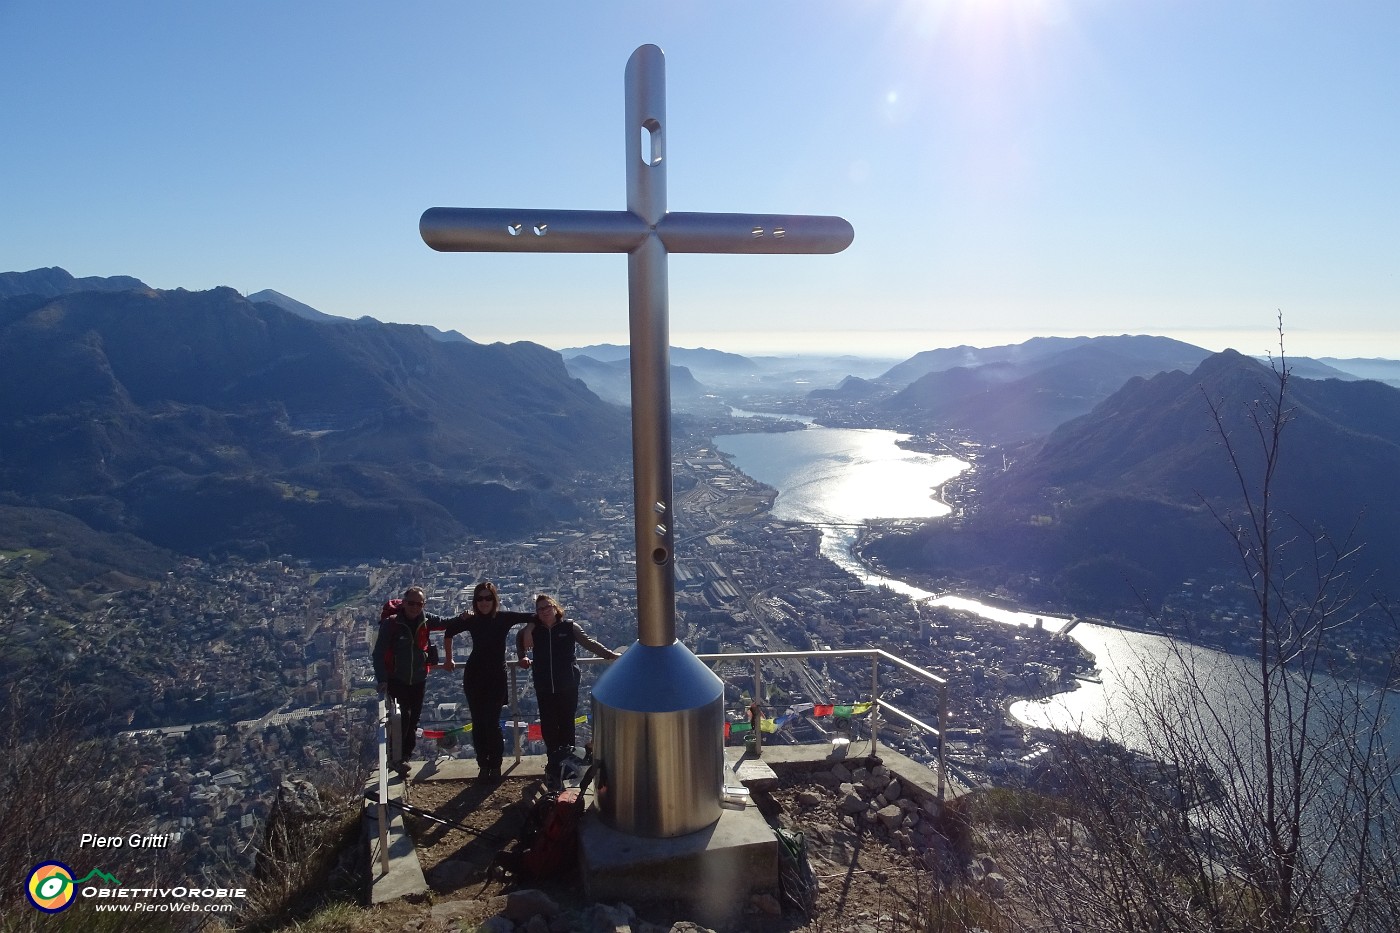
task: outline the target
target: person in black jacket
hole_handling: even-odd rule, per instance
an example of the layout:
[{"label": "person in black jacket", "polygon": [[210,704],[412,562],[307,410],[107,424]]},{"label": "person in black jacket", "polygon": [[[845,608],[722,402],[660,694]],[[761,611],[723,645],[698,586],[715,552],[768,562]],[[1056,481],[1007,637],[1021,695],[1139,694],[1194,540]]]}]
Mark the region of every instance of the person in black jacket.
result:
[{"label": "person in black jacket", "polygon": [[447,626],[444,637],[445,670],[452,671],[456,666],[453,656],[453,638],[464,631],[472,636],[472,647],[463,669],[463,688],[470,712],[472,724],[471,734],[481,779],[500,779],[504,753],[504,739],[500,723],[502,710],[509,698],[505,659],[507,636],[515,625],[532,623],[533,614],[500,610],[498,592],[493,582],[483,581],[475,586],[472,614],[458,618]]},{"label": "person in black jacket", "polygon": [[407,762],[415,748],[417,729],[422,709],[429,663],[429,632],[444,630],[451,620],[425,613],[425,594],[421,587],[414,586],[407,589],[397,607],[390,601],[381,617],[378,634],[372,652],[372,661],[378,691],[393,698],[400,706],[401,733],[400,758],[390,763],[392,768],[402,774],[407,772]]},{"label": "person in black jacket", "polygon": [[560,604],[551,597],[541,594],[536,597],[536,611],[534,619],[516,634],[518,665],[531,670],[539,707],[542,737],[547,750],[546,781],[551,784],[558,784],[562,762],[571,753],[575,743],[575,725],[579,696],[579,669],[575,661],[575,645],[581,645],[600,657],[612,660],[620,655],[593,639],[575,622],[567,620]]}]

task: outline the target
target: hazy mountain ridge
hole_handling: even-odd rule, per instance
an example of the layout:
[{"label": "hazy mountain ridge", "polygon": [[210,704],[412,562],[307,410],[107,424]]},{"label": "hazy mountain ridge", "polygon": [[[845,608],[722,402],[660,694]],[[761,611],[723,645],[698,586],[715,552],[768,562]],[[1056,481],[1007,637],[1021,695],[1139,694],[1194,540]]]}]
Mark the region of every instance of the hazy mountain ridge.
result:
[{"label": "hazy mountain ridge", "polygon": [[[686,401],[708,392],[726,392],[735,401],[742,402],[745,393],[754,392],[762,396],[776,395],[789,397],[805,395],[814,385],[834,387],[851,374],[866,379],[888,368],[888,360],[859,358],[848,355],[796,354],[789,356],[749,356],[703,348],[672,347],[668,351],[673,371],[682,366],[695,382],[694,391],[687,388],[678,396]],[[627,345],[600,344],[586,347],[563,348],[560,352],[569,364],[583,357],[604,364],[619,364],[624,370],[630,357],[630,349]],[[592,387],[601,394],[617,394],[605,384]],[[609,381],[616,381],[610,371],[601,371],[601,375]],[[576,373],[587,380],[587,373],[580,368]]]},{"label": "hazy mountain ridge", "polygon": [[28,295],[50,298],[79,291],[123,291],[135,289],[145,290],[149,287],[136,278],[127,276],[75,278],[64,269],[57,267],[48,267],[24,272],[14,272],[0,273],[0,298]]},{"label": "hazy mountain ridge", "polygon": [[[184,553],[288,553],[342,559],[407,552],[470,531],[513,533],[574,513],[578,468],[626,469],[628,415],[570,375],[626,389],[627,347],[602,347],[603,361],[527,343],[483,345],[427,328],[285,310],[279,301],[245,299],[232,289],[159,292],[125,276],[99,280],[103,291],[90,291],[60,268],[3,275],[20,293],[0,300],[0,502],[35,509],[57,509],[103,532],[124,532]],[[1231,557],[1202,549],[1196,535],[1214,530],[1197,494],[1224,501],[1235,492],[1210,436],[1202,391],[1223,399],[1257,398],[1270,373],[1233,351],[1217,355],[1165,337],[1126,336],[1040,339],[986,350],[961,347],[916,354],[902,372],[959,361],[975,364],[928,372],[895,393],[886,378],[848,377],[835,389],[812,392],[849,406],[875,405],[903,425],[954,426],[1009,444],[1010,470],[979,477],[980,511],[954,549],[928,531],[926,564],[1010,576],[1042,575],[1066,592],[1122,588],[1125,577],[1160,586]],[[1303,359],[1295,372],[1285,491],[1310,501],[1303,520],[1336,532],[1365,507],[1364,535],[1379,567],[1400,554],[1400,517],[1388,488],[1400,471],[1395,451],[1400,425],[1394,389]],[[830,374],[837,357],[756,359],[704,349],[672,348],[677,401],[709,391],[688,369],[692,362],[732,386],[792,386],[803,372]],[[1296,377],[1298,372],[1330,375],[1318,383]],[[1361,361],[1384,373],[1390,361]],[[916,564],[907,551],[889,561]],[[555,453],[539,457],[541,440]]]},{"label": "hazy mountain ridge", "polygon": [[278,307],[309,320],[326,322],[331,321],[344,320],[334,315],[328,314],[272,289],[264,289],[246,296],[248,301],[255,304],[268,303]]},{"label": "hazy mountain ridge", "polygon": [[[1238,482],[1213,427],[1207,400],[1215,402],[1240,458],[1244,476],[1255,482],[1262,473],[1257,437],[1244,416],[1254,399],[1268,398],[1276,376],[1266,366],[1232,351],[1210,356],[1190,375],[1176,370],[1133,379],[1088,414],[1061,425],[1044,440],[1009,449],[1006,470],[983,467],[976,511],[961,530],[934,523],[910,537],[885,539],[871,551],[890,566],[932,574],[970,572],[987,580],[1037,577],[1048,593],[1086,605],[1132,607],[1141,595],[1157,598],[1187,577],[1213,574],[1238,562],[1230,542],[1205,504],[1222,513],[1241,508]],[[1289,381],[1289,422],[1283,433],[1283,458],[1276,477],[1275,507],[1288,516],[1290,538],[1300,529],[1342,541],[1355,528],[1358,542],[1366,542],[1356,566],[1384,591],[1400,592],[1400,498],[1393,479],[1400,474],[1400,392],[1374,381],[1309,380],[1294,378]]]},{"label": "hazy mountain ridge", "polygon": [[1343,358],[1321,357],[1316,360],[1334,370],[1349,374],[1361,379],[1372,379],[1400,389],[1400,361],[1374,358]]},{"label": "hazy mountain ridge", "polygon": [[[582,381],[596,394],[605,400],[623,406],[630,406],[631,388],[630,361],[625,358],[619,360],[603,361],[584,354],[579,354],[565,358],[565,365],[570,375]],[[673,406],[687,407],[701,399],[708,392],[707,388],[698,382],[687,367],[673,363],[670,367],[670,389]]]},{"label": "hazy mountain ridge", "polygon": [[[668,353],[673,364],[711,370],[724,370],[745,373],[755,370],[758,366],[750,358],[733,353],[705,348],[670,347]],[[584,347],[561,348],[560,353],[567,359],[579,356],[587,356],[601,362],[612,362],[627,361],[630,356],[630,346],[614,344],[597,344]]]},{"label": "hazy mountain ridge", "polygon": [[876,381],[894,387],[907,386],[926,374],[956,368],[970,368],[996,363],[1024,365],[1044,357],[1063,352],[1089,342],[1130,341],[1136,338],[1125,335],[1117,338],[1103,337],[1036,337],[1020,343],[981,348],[964,345],[918,352],[880,375]]},{"label": "hazy mountain ridge", "polygon": [[[906,426],[967,432],[995,443],[1015,442],[1047,434],[1057,426],[1092,409],[1131,378],[1176,369],[1190,371],[1210,352],[1166,337],[1124,336],[1074,339],[1046,338],[1015,347],[993,348],[981,364],[929,371],[876,405]],[[922,366],[941,365],[955,359],[978,358],[972,347],[915,356]],[[895,367],[907,376],[914,370]],[[879,380],[888,385],[888,374]]]},{"label": "hazy mountain ridge", "polygon": [[[500,532],[539,527],[577,507],[564,489],[577,478],[579,464],[605,469],[626,463],[627,416],[569,377],[557,353],[529,343],[490,346],[438,340],[418,326],[334,319],[316,322],[221,287],[205,293],[138,289],[0,298],[0,393],[8,400],[0,421],[0,487],[12,503],[64,510],[103,531],[129,532],[174,550],[196,553],[225,550],[349,558],[402,552],[472,530]],[[567,456],[537,457],[541,439]]]}]

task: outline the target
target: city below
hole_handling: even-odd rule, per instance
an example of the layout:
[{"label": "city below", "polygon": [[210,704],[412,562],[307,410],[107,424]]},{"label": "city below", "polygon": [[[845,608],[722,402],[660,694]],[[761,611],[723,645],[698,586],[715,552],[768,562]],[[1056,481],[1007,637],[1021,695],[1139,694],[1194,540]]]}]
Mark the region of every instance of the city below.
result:
[{"label": "city below", "polygon": [[[428,590],[430,613],[449,617],[467,608],[474,583],[487,578],[499,586],[504,609],[527,611],[536,592],[553,594],[600,642],[621,650],[637,639],[630,476],[623,474],[611,492],[588,505],[588,519],[527,540],[468,540],[449,552],[428,554],[412,564],[378,563],[326,570],[287,560],[213,565],[187,559],[155,598],[112,593],[100,617],[108,625],[127,613],[140,616],[145,628],[191,620],[218,627],[198,655],[172,659],[161,688],[123,734],[135,746],[151,810],[165,815],[149,832],[167,834],[207,872],[233,862],[249,866],[282,781],[363,771],[375,733],[377,702],[368,654],[381,602],[415,583]],[[774,491],[751,480],[706,441],[678,444],[674,467],[678,524],[676,576],[678,637],[698,654],[878,647],[949,680],[949,762],[964,780],[977,783],[1016,778],[1034,758],[1034,745],[1005,711],[1010,700],[1072,688],[1075,677],[1092,676],[1093,664],[1072,640],[1035,627],[1018,627],[912,601],[883,587],[871,587],[819,554],[820,531],[769,517]],[[766,743],[824,741],[833,719],[784,713],[805,703],[853,706],[871,698],[870,662],[860,657],[816,662],[767,660],[763,673],[765,715],[785,723]],[[445,738],[421,740],[416,757],[472,756],[460,676],[436,670],[430,674],[422,729]],[[903,710],[927,723],[938,721],[938,698],[920,681],[892,669],[882,676],[881,690]],[[746,722],[754,682],[751,662],[721,662],[717,670],[725,682],[728,720]],[[916,760],[933,763],[936,743],[886,723],[882,739]],[[528,677],[519,677],[518,722],[537,721]],[[148,644],[106,645],[108,652],[148,652],[157,641]],[[465,635],[453,650],[459,663],[471,646]],[[584,665],[584,695],[600,667]],[[523,752],[540,752],[526,740]]]}]

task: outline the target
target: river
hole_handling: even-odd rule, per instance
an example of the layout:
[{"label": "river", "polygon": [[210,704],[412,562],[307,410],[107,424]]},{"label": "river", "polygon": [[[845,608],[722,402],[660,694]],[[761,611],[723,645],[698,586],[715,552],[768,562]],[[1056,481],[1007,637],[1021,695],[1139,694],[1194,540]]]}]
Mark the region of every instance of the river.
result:
[{"label": "river", "polygon": [[[773,517],[815,525],[822,531],[822,554],[871,585],[884,586],[915,599],[964,610],[1007,624],[1032,624],[1039,619],[1053,631],[1069,623],[1067,619],[999,608],[957,595],[933,593],[903,581],[875,573],[853,556],[852,549],[868,519],[912,519],[945,517],[951,509],[937,498],[937,489],[970,466],[957,457],[904,450],[898,442],[909,437],[889,430],[826,428],[795,416],[762,414],[766,417],[803,421],[808,429],[774,434],[746,434],[717,436],[715,443],[747,475],[778,490],[773,509]],[[761,414],[737,409],[733,412],[740,417]]]},{"label": "river", "polygon": [[[937,488],[969,467],[967,463],[952,456],[907,451],[897,445],[904,436],[889,430],[827,428],[813,425],[809,419],[765,414],[809,424],[804,431],[719,436],[714,443],[746,474],[778,490],[772,511],[776,518],[812,524],[822,530],[822,553],[870,584],[886,586],[915,599],[962,610],[1008,624],[1029,625],[1039,621],[1052,631],[1064,628],[1071,620],[1051,615],[1000,608],[961,595],[932,593],[902,581],[873,573],[853,556],[852,547],[866,519],[937,518],[950,511],[937,497]],[[1093,656],[1101,674],[1101,683],[1081,682],[1077,689],[1041,700],[1013,703],[1010,713],[1029,726],[1074,730],[1097,738],[1110,723],[1118,737],[1134,745],[1135,731],[1122,712],[1140,707],[1144,676],[1161,673],[1176,677],[1190,666],[1206,684],[1238,686],[1238,658],[1207,648],[1180,648],[1166,638],[1080,621],[1069,634]],[[1388,731],[1388,746],[1400,748],[1400,717],[1395,717]],[[757,414],[735,410],[737,416]]]}]

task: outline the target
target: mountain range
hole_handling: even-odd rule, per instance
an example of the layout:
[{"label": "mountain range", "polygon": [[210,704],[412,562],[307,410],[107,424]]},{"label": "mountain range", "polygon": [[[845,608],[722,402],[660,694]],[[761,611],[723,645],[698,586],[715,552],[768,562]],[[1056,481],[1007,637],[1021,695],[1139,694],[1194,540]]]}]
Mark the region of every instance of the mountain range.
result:
[{"label": "mountain range", "polygon": [[[1209,353],[1204,349],[1162,336],[1126,336],[1083,338],[1037,338],[1020,345],[983,351],[967,348],[921,354],[886,373],[879,382],[896,385],[925,366],[935,366],[891,395],[874,403],[877,407],[907,425],[927,425],[967,432],[1000,444],[1048,434],[1054,427],[1091,410],[1130,379],[1170,370],[1192,371]],[[942,368],[955,359],[961,364]]]},{"label": "mountain range", "polygon": [[101,532],[130,534],[181,554],[285,554],[339,560],[415,553],[469,532],[516,534],[576,513],[576,486],[627,468],[628,416],[569,376],[558,353],[532,343],[482,345],[466,339],[445,340],[419,326],[306,315],[273,300],[251,301],[229,287],[200,292],[154,290],[133,279],[75,279],[60,269],[0,275],[0,491],[0,505],[65,512]]},{"label": "mountain range", "polygon": [[[850,376],[832,388],[818,388],[807,394],[814,410],[860,412],[864,420],[916,433],[953,432],[997,444],[1016,443],[1045,436],[1058,426],[1095,408],[1131,378],[1175,370],[1190,372],[1210,354],[1209,350],[1169,338],[1145,335],[1034,338],[1020,344],[983,348],[961,346],[920,352],[873,378]],[[1400,362],[1385,360],[1288,358],[1289,371],[1302,379],[1375,380],[1400,388]]]},{"label": "mountain range", "polygon": [[[588,355],[581,354],[567,357],[564,362],[570,375],[582,381],[594,392],[605,400],[625,406],[630,404],[631,392],[630,360],[626,359],[603,361]],[[672,408],[689,409],[703,407],[709,390],[697,381],[687,367],[673,364],[669,367]]]},{"label": "mountain range", "polygon": [[[60,268],[0,274],[0,551],[70,549],[73,567],[147,574],[162,550],[199,555],[290,555],[337,561],[412,555],[470,533],[517,535],[571,517],[589,492],[626,474],[629,456],[625,346],[605,345],[556,351],[528,342],[482,345],[454,332],[327,315],[277,292],[155,290],[132,277],[75,278]],[[1278,380],[1268,366],[1234,352],[1216,354],[1162,337],[1040,338],[1015,346],[929,350],[893,367],[885,360],[839,380],[850,358],[756,358],[673,347],[674,395],[743,404],[747,395],[795,398],[819,378],[834,387],[815,394],[874,425],[942,431],[951,426],[999,447],[980,464],[968,515],[879,543],[873,553],[892,569],[1001,582],[1032,579],[1057,598],[1121,604],[1237,561],[1215,518],[1239,507],[1239,490],[1209,413],[1213,402],[1250,478],[1259,476],[1251,425],[1239,420]],[[1392,592],[1400,591],[1400,391],[1356,375],[1395,373],[1391,361],[1291,361],[1285,457],[1276,477],[1277,504],[1307,540],[1342,540],[1353,527],[1365,545],[1357,564]]]},{"label": "mountain range", "polygon": [[[850,373],[873,377],[889,368],[891,360],[855,357],[848,355],[795,354],[788,356],[748,356],[705,348],[670,347],[673,405],[680,410],[712,411],[718,403],[714,395],[721,394],[731,403],[742,403],[749,393],[761,398],[782,397],[799,398],[811,391],[813,386],[834,386]],[[625,404],[631,392],[627,376],[631,349],[627,345],[599,344],[560,349],[572,374],[586,382],[598,394]]]},{"label": "mountain range", "polygon": [[[888,566],[929,575],[974,575],[985,581],[1034,580],[1049,596],[1082,606],[1122,608],[1161,596],[1186,578],[1211,576],[1240,562],[1225,528],[1245,516],[1240,477],[1256,498],[1265,470],[1255,416],[1267,424],[1268,400],[1278,392],[1278,376],[1273,368],[1231,350],[1206,357],[1191,373],[1175,370],[1130,379],[1089,413],[1066,421],[1044,437],[1003,448],[1005,466],[985,463],[977,476],[976,509],[960,523],[932,523],[913,535],[883,539],[870,552]],[[1376,381],[1307,380],[1289,374],[1280,457],[1273,479],[1273,506],[1298,571],[1314,569],[1313,555],[1346,552],[1365,542],[1353,559],[1355,575],[1369,589],[1400,594],[1400,445],[1400,391]],[[1226,438],[1240,468],[1237,474],[1227,453]]]}]

